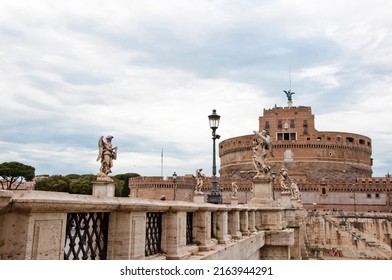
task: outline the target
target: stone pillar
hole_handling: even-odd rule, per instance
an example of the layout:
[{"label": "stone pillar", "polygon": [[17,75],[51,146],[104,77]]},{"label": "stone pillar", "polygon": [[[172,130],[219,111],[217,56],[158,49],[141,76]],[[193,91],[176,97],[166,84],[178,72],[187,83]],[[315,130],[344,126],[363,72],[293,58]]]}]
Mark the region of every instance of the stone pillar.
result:
[{"label": "stone pillar", "polygon": [[273,203],[272,184],[272,178],[268,177],[258,177],[253,179],[252,183],[252,187],[253,193],[251,201],[250,199],[250,204],[261,204],[270,205]]},{"label": "stone pillar", "polygon": [[138,259],[145,259],[146,220],[146,212],[114,212],[110,214],[108,240],[108,259],[117,259],[121,260]]},{"label": "stone pillar", "polygon": [[248,236],[250,235],[249,218],[250,212],[246,211],[248,210],[244,210],[240,212],[240,230],[243,236]]},{"label": "stone pillar", "polygon": [[217,215],[217,235],[218,243],[222,244],[226,244],[230,241],[231,237],[228,233],[228,212],[226,211],[220,211],[216,213]]},{"label": "stone pillar", "polygon": [[257,232],[256,225],[256,211],[252,210],[248,212],[249,214],[249,230],[252,234],[253,233]]},{"label": "stone pillar", "polygon": [[208,251],[211,247],[215,245],[215,244],[211,239],[211,212],[207,211],[199,211],[194,214],[194,234],[196,243],[199,245],[199,250],[202,251]]},{"label": "stone pillar", "polygon": [[107,179],[105,180],[104,180],[101,178],[100,178],[96,181],[92,182],[93,184],[93,191],[92,195],[94,196],[103,197],[114,197],[115,195],[115,184],[113,180],[108,177],[103,177]]},{"label": "stone pillar", "polygon": [[234,210],[229,212],[229,232],[233,239],[240,239],[242,235],[242,233],[240,230],[240,214],[238,210]]},{"label": "stone pillar", "polygon": [[167,259],[180,259],[186,257],[190,255],[186,249],[186,212],[169,212],[165,215],[166,217],[166,224],[165,228],[166,232],[166,255]]},{"label": "stone pillar", "polygon": [[262,230],[263,230],[262,223],[262,219],[261,212],[260,210],[256,210],[255,213],[255,227],[257,231]]}]

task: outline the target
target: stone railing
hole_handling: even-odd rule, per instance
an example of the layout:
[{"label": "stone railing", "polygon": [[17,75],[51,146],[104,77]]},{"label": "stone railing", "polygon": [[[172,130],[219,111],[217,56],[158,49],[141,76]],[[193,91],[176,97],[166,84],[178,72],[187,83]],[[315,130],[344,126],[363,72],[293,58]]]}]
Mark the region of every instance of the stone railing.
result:
[{"label": "stone railing", "polygon": [[[233,205],[151,200],[113,197],[103,197],[52,192],[32,191],[0,191],[0,259],[53,259],[57,260],[66,259],[176,259],[290,259],[290,247],[295,246],[294,231],[284,219],[290,209],[284,209],[280,206],[246,205]],[[106,226],[103,218],[95,219],[97,213],[104,213],[108,220]],[[92,230],[87,229],[91,226]]]}]

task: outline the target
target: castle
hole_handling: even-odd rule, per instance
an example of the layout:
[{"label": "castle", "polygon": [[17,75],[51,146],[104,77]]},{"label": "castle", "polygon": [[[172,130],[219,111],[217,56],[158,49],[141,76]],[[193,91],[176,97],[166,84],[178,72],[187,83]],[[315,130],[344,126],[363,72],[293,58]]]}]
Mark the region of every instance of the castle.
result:
[{"label": "castle", "polygon": [[[273,157],[268,161],[275,176],[274,184],[274,195],[275,199],[280,199],[281,184],[280,173],[282,168],[287,169],[291,179],[296,182],[302,195],[302,203],[306,209],[331,210],[372,211],[392,212],[392,181],[390,177],[372,177],[372,142],[370,137],[363,135],[346,132],[332,131],[318,131],[315,126],[315,119],[310,106],[294,106],[290,97],[287,106],[264,109],[263,115],[259,117],[258,129],[267,131],[273,142]],[[239,203],[248,203],[251,197],[252,179],[256,172],[252,164],[252,149],[254,134],[233,137],[219,142],[220,172],[219,184],[223,199],[223,203],[230,203],[231,183],[235,181],[238,186],[238,195]],[[169,200],[172,195],[174,184],[172,178],[152,177],[137,177],[130,180],[131,196],[159,199],[164,194]],[[176,184],[177,200],[192,201],[195,181],[192,175],[178,176]],[[208,193],[210,185],[208,177],[203,188],[204,192]]]}]

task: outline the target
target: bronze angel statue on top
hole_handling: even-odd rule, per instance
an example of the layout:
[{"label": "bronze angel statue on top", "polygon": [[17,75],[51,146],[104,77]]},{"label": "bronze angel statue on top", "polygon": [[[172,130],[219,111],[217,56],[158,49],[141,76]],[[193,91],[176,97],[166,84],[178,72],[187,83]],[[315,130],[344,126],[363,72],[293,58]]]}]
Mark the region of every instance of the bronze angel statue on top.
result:
[{"label": "bronze angel statue on top", "polygon": [[292,95],[296,93],[294,92],[290,91],[292,90],[285,91],[287,90],[283,90],[283,91],[286,95],[288,99],[289,102],[293,101],[292,100]]},{"label": "bronze angel statue on top", "polygon": [[106,142],[104,141],[103,136],[100,137],[98,141],[98,146],[99,150],[98,154],[97,161],[101,161],[100,173],[99,175],[100,177],[104,177],[108,175],[108,174],[112,172],[111,169],[113,165],[113,160],[117,160],[117,147],[112,147],[112,142],[113,136],[109,135],[106,138]]}]

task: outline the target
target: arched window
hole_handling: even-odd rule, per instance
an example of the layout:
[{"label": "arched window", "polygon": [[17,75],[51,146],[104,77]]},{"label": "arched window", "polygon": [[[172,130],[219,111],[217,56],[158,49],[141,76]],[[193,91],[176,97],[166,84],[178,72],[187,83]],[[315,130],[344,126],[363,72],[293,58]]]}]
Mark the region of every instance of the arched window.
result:
[{"label": "arched window", "polygon": [[346,143],[354,143],[354,138],[350,137],[346,137]]}]

